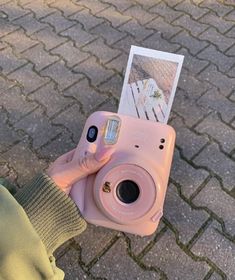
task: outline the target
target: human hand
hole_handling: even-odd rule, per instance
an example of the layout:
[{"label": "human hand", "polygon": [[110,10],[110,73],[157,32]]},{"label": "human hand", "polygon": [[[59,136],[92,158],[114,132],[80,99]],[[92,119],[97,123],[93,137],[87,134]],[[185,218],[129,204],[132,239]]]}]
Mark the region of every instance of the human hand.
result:
[{"label": "human hand", "polygon": [[73,184],[78,181],[87,176],[96,172],[104,165],[108,162],[114,149],[107,147],[98,147],[96,153],[88,153],[82,158],[77,158],[74,156],[76,148],[74,149],[56,159],[48,168],[47,173],[61,190],[68,194],[70,191]]}]

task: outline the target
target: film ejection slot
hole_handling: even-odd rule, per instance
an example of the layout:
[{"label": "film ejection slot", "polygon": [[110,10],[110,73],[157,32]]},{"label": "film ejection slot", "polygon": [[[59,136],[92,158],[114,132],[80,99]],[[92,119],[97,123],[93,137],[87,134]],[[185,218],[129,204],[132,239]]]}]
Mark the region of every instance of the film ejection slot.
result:
[{"label": "film ejection slot", "polygon": [[121,120],[117,117],[115,116],[111,116],[107,121],[104,134],[104,141],[106,145],[111,145],[116,144],[116,143],[118,139],[121,123]]}]

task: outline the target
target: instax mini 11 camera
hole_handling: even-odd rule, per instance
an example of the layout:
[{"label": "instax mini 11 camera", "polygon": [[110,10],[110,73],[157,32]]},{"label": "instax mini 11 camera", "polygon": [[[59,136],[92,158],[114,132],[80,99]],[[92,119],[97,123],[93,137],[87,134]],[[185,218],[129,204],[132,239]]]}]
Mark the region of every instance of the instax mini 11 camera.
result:
[{"label": "instax mini 11 camera", "polygon": [[91,175],[75,184],[72,188],[70,195],[77,205],[85,219],[90,223],[110,228],[143,236],[152,234],[156,229],[163,212],[163,207],[168,181],[175,143],[175,132],[173,128],[168,125],[152,121],[139,119],[128,116],[108,112],[100,111],[92,114],[87,120],[78,146],[75,152],[79,156],[84,156],[87,151],[93,151],[100,145],[112,145],[114,149],[112,156],[108,163],[95,174]]}]

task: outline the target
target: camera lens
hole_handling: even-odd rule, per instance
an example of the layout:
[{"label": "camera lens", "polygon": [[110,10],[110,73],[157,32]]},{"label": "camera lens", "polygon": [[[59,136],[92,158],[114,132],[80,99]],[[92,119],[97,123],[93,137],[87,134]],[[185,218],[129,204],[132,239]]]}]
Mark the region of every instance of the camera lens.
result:
[{"label": "camera lens", "polygon": [[98,132],[98,128],[95,126],[91,126],[88,130],[87,134],[87,138],[86,136],[88,142],[94,142],[96,140]]},{"label": "camera lens", "polygon": [[116,190],[117,197],[118,197],[120,201],[127,204],[132,203],[137,200],[138,196],[139,198],[139,193],[140,193],[138,185],[134,182],[130,180],[126,180],[119,183]]}]

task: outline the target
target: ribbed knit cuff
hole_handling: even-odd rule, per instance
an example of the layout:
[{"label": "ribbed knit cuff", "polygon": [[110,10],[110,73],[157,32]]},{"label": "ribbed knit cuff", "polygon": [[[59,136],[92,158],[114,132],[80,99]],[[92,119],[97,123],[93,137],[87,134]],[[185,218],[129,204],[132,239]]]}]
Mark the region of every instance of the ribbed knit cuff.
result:
[{"label": "ribbed knit cuff", "polygon": [[28,216],[32,224],[40,237],[46,248],[48,253],[51,254],[61,245],[69,239],[85,230],[86,226],[86,222],[82,217],[76,205],[70,197],[60,190],[50,177],[45,174],[39,174],[32,182],[16,193],[15,198],[24,209]]}]

